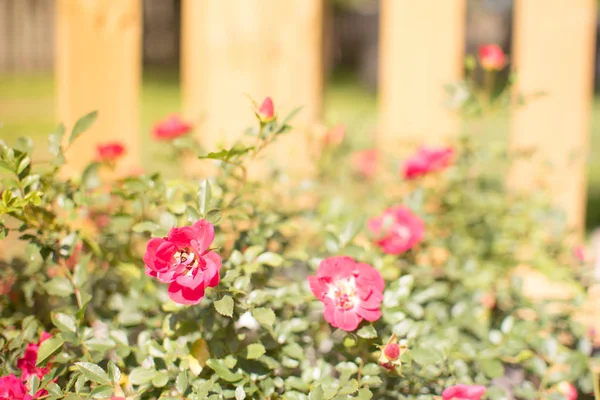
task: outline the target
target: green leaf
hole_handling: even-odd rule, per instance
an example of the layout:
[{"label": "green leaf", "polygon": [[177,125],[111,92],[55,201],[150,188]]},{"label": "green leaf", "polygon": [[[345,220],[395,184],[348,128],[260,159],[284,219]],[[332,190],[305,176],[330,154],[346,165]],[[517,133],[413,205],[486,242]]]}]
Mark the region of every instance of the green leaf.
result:
[{"label": "green leaf", "polygon": [[284,126],[302,110],[304,106],[301,106],[294,108],[284,119],[281,124],[283,126]]},{"label": "green leaf", "polygon": [[41,366],[45,365],[52,356],[56,354],[61,350],[64,343],[63,339],[60,335],[56,335],[45,340],[40,344],[37,355],[36,366]]},{"label": "green leaf", "polygon": [[422,365],[434,364],[441,360],[441,356],[438,351],[428,348],[417,348],[409,352],[413,360]]},{"label": "green leaf", "polygon": [[324,398],[324,392],[320,384],[316,386],[310,392],[308,396],[308,400],[323,400]]},{"label": "green leaf", "polygon": [[157,372],[153,369],[138,367],[132,370],[129,376],[129,381],[134,385],[142,385],[150,383],[153,379]]},{"label": "green leaf", "polygon": [[268,327],[272,327],[276,319],[276,316],[273,310],[269,308],[259,307],[261,308],[255,308],[252,312],[252,316],[262,325]]},{"label": "green leaf", "polygon": [[486,360],[481,360],[480,364],[483,372],[490,378],[497,378],[504,375],[504,368],[502,362],[498,360],[494,359],[484,359]]},{"label": "green leaf", "polygon": [[75,124],[72,130],[71,135],[69,139],[69,144],[71,144],[83,133],[91,127],[96,120],[98,115],[97,111],[92,111],[79,119]]},{"label": "green leaf", "polygon": [[218,152],[211,152],[206,155],[198,157],[201,159],[212,159],[226,161],[230,161],[234,157],[248,153],[251,150],[255,147],[235,147],[228,150],[222,150]]},{"label": "green leaf", "polygon": [[377,333],[373,326],[371,325],[366,325],[359,329],[357,333],[358,336],[365,339],[372,339],[377,337]]},{"label": "green leaf", "polygon": [[221,218],[221,210],[215,209],[211,209],[206,215],[206,220],[211,223],[213,224],[217,224]]},{"label": "green leaf", "polygon": [[109,379],[110,379],[114,382],[119,382],[121,378],[121,372],[119,368],[113,361],[109,361],[108,364],[108,373]]},{"label": "green leaf", "polygon": [[44,284],[44,287],[47,293],[54,296],[66,297],[72,294],[74,290],[72,284],[67,278],[63,277],[55,277],[49,281]]},{"label": "green leaf", "polygon": [[270,252],[266,252],[258,256],[256,260],[258,263],[266,265],[273,267],[279,267],[283,264],[284,260],[284,259],[281,255],[274,253]]},{"label": "green leaf", "polygon": [[364,389],[359,390],[358,394],[356,398],[360,400],[370,400],[373,396],[372,392],[367,388],[362,388]]},{"label": "green leaf", "polygon": [[134,225],[131,230],[138,233],[145,232],[153,233],[160,228],[160,225],[150,221],[144,221]]},{"label": "green leaf", "polygon": [[156,387],[162,387],[166,386],[169,380],[169,374],[165,371],[157,371],[155,376],[153,377],[152,382],[153,386]]},{"label": "green leaf", "polygon": [[226,295],[221,299],[214,302],[214,306],[217,312],[220,314],[231,318],[233,314],[234,303],[232,298],[230,296]]},{"label": "green leaf", "polygon": [[53,323],[57,328],[63,332],[65,331],[75,333],[77,331],[75,318],[73,316],[62,313],[51,313],[51,318]]},{"label": "green leaf", "polygon": [[[49,394],[56,396],[62,396],[63,394],[62,390],[61,389],[57,384],[53,382],[49,382],[45,387]],[[37,392],[37,388],[31,392],[35,393]]]},{"label": "green leaf", "polygon": [[62,156],[62,141],[65,131],[65,127],[61,122],[58,126],[54,132],[49,135],[49,150],[52,155],[56,157]]},{"label": "green leaf", "polygon": [[92,398],[93,398],[105,399],[113,395],[114,390],[113,386],[108,385],[101,385],[96,387],[95,387],[90,394]]},{"label": "green leaf", "polygon": [[200,214],[204,216],[210,208],[210,205],[212,197],[212,193],[211,186],[208,180],[206,179],[202,181],[202,182],[198,191],[198,202],[199,210]]},{"label": "green leaf", "polygon": [[105,371],[97,365],[89,362],[76,362],[75,364],[86,378],[94,383],[98,383],[107,385],[111,385],[112,383]]},{"label": "green leaf", "polygon": [[246,398],[246,394],[244,390],[243,386],[238,386],[235,391],[235,399],[238,400],[243,400]]},{"label": "green leaf", "polygon": [[224,360],[213,359],[209,359],[207,362],[207,366],[214,370],[217,375],[222,379],[228,382],[235,382],[240,380],[244,377],[242,374],[237,372],[235,373],[231,371],[226,365]]},{"label": "green leaf", "polygon": [[248,346],[246,350],[246,359],[256,359],[260,357],[266,353],[266,351],[264,347],[261,343],[255,343],[248,345]]},{"label": "green leaf", "polygon": [[176,379],[176,383],[175,384],[178,391],[183,394],[186,390],[188,386],[188,377],[186,372],[182,371],[178,375]]}]

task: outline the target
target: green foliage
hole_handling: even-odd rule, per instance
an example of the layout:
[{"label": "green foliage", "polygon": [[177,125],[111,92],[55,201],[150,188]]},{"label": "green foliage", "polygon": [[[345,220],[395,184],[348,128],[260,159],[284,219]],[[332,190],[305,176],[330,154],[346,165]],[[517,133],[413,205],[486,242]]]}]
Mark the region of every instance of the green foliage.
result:
[{"label": "green foliage", "polygon": [[[510,390],[520,398],[546,397],[560,381],[573,381],[584,393],[593,390],[588,365],[593,348],[582,327],[571,318],[583,294],[565,241],[561,217],[541,198],[510,193],[487,171],[497,158],[465,137],[456,142],[457,158],[453,167],[419,181],[385,180],[363,181],[339,166],[346,165],[348,154],[341,151],[332,155],[336,169],[322,170],[310,185],[290,186],[278,171],[260,183],[247,178],[246,166],[290,127],[286,119],[252,127],[234,147],[201,154],[197,145],[175,149],[218,164],[218,173],[206,179],[166,180],[158,173],[102,181],[103,164],[91,164],[78,180],[61,176],[63,127],[51,135],[50,148],[56,159],[50,164],[32,163],[32,148],[25,139],[19,148],[0,145],[0,228],[26,244],[22,256],[1,264],[0,291],[0,376],[19,372],[16,366],[28,343],[36,343],[44,329],[54,335],[40,344],[36,364],[50,367],[51,373],[30,385],[48,390],[48,399],[103,398],[122,395],[145,399],[377,399],[432,398],[456,382],[488,385],[490,398],[504,398],[504,392],[491,381],[516,368],[524,377]],[[143,252],[150,237],[164,237],[172,227],[188,225],[203,217],[215,224],[215,247],[223,259],[220,285],[207,289],[201,304],[185,308],[170,301],[166,286],[144,274]],[[381,318],[350,333],[334,329],[324,321],[321,303],[312,295],[306,280],[323,258],[345,254],[378,268],[386,282]],[[397,256],[383,255],[364,230],[365,221],[391,205],[405,203],[426,222],[426,239],[416,248]],[[569,300],[539,301],[524,296],[514,268],[523,264],[548,272],[577,288]],[[380,347],[394,334],[408,346],[392,372],[379,366]],[[88,114],[74,127],[70,141],[76,140],[96,116]],[[493,296],[494,304],[483,302],[485,296]]]}]

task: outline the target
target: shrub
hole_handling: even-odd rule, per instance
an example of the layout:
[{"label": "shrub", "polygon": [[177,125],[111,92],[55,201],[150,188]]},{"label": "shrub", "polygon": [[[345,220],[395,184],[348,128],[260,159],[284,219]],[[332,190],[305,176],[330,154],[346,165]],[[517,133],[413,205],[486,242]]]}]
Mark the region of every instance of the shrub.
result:
[{"label": "shrub", "polygon": [[[422,149],[400,174],[355,174],[344,144],[326,147],[319,178],[296,185],[286,185],[286,176],[277,171],[262,181],[248,180],[246,166],[289,128],[289,117],[281,122],[271,108],[268,116],[259,108],[257,127],[248,130],[249,142],[243,139],[232,148],[199,156],[218,165],[218,173],[206,179],[162,179],[160,172],[115,178],[107,173],[119,160],[103,158],[91,163],[77,180],[62,176],[64,127],[50,136],[51,163],[32,163],[32,144],[24,138],[14,147],[0,144],[2,235],[9,233],[24,243],[23,255],[3,262],[0,272],[0,377],[0,395],[19,397],[23,386],[31,396],[58,399],[98,398],[185,399],[255,398],[272,399],[375,399],[432,398],[456,384],[486,386],[488,398],[570,398],[570,381],[583,393],[593,392],[588,363],[593,348],[588,333],[571,318],[583,295],[570,249],[565,243],[561,217],[541,198],[510,193],[491,171],[498,158],[464,136],[446,150]],[[541,301],[521,291],[524,270],[541,270],[560,279],[571,294],[552,293]],[[480,387],[457,386],[444,392],[444,398],[481,398]],[[176,151],[193,155],[199,145],[188,141],[174,143]],[[95,115],[89,114],[77,126],[88,125]],[[385,157],[369,157],[371,164],[384,161]]]}]

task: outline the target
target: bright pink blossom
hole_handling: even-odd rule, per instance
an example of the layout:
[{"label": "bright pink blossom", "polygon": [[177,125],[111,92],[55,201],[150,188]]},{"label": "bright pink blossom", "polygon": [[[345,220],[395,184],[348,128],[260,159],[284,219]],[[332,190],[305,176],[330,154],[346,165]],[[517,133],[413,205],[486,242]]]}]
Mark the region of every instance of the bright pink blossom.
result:
[{"label": "bright pink blossom", "polygon": [[379,152],[375,149],[370,149],[354,152],[352,155],[351,163],[352,163],[354,169],[362,176],[368,179],[373,178],[376,174],[378,169],[379,159]]},{"label": "bright pink blossom", "polygon": [[325,146],[335,147],[341,144],[345,136],[346,129],[343,124],[338,124],[332,128],[327,131],[323,139],[323,142]]},{"label": "bright pink blossom", "polygon": [[190,132],[192,128],[192,124],[184,121],[179,116],[174,114],[175,115],[171,115],[165,119],[156,123],[153,128],[153,133],[154,137],[158,140],[171,140],[184,135]]},{"label": "bright pink blossom", "polygon": [[268,122],[272,121],[275,117],[274,105],[272,100],[270,97],[266,97],[263,101],[257,112],[260,119],[264,122]]},{"label": "bright pink blossom", "polygon": [[483,45],[479,47],[479,59],[482,66],[485,70],[492,71],[497,71],[502,70],[506,66],[507,62],[507,58],[504,52],[498,45],[494,44],[489,44],[487,45]]},{"label": "bright pink blossom", "polygon": [[383,297],[384,281],[380,273],[370,265],[363,263],[358,263],[350,257],[338,256],[328,258],[322,261],[317,270],[316,276],[309,276],[308,279],[310,287],[315,296],[324,303],[325,308],[324,317],[332,326],[347,331],[354,331],[363,320],[376,321],[381,317],[380,307]]},{"label": "bright pink blossom", "polygon": [[404,163],[404,177],[407,179],[414,179],[427,174],[428,173],[440,170],[448,166],[451,162],[455,151],[451,148],[427,148],[423,147],[415,154]]},{"label": "bright pink blossom", "polygon": [[565,381],[562,381],[557,385],[557,389],[559,393],[560,393],[568,400],[576,400],[578,397],[577,389],[570,383]]},{"label": "bright pink blossom", "polygon": [[17,360],[17,367],[22,370],[21,379],[25,381],[32,376],[37,376],[41,380],[44,376],[50,372],[51,365],[49,364],[45,367],[37,367],[36,363],[39,347],[41,343],[52,336],[52,335],[46,332],[42,332],[38,344],[29,343],[23,355],[23,357]]},{"label": "bright pink blossom", "polygon": [[18,378],[14,375],[11,374],[0,378],[0,400],[31,400],[34,398],[28,394],[28,390],[24,383]]},{"label": "bright pink blossom", "polygon": [[486,390],[486,386],[476,385],[469,385],[460,384],[446,388],[442,393],[443,400],[478,400],[485,394]]},{"label": "bright pink blossom", "polygon": [[97,145],[97,157],[99,161],[108,162],[114,162],[125,154],[125,150],[124,146],[120,143],[116,142],[106,143]]},{"label": "bright pink blossom", "polygon": [[373,218],[368,221],[368,228],[376,237],[376,242],[386,254],[396,255],[404,252],[412,248],[423,239],[425,227],[423,221],[404,206],[397,206],[388,209],[380,216]]},{"label": "bright pink blossom", "polygon": [[144,259],[146,267],[146,274],[156,278],[162,282],[169,283],[169,297],[177,303],[190,305],[199,303],[203,297],[206,287],[214,287],[218,285],[220,278],[219,273],[222,263],[221,257],[209,249],[214,239],[214,226],[207,221],[202,219],[189,226],[178,228],[172,228],[169,232],[167,237],[161,238],[153,238],[148,242]]}]

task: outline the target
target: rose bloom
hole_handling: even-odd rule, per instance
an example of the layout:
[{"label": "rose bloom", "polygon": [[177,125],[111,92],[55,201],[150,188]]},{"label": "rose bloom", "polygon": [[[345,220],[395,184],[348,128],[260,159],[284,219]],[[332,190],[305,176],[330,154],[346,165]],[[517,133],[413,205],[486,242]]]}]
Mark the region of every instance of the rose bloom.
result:
[{"label": "rose bloom", "polygon": [[214,239],[214,228],[212,224],[202,219],[189,226],[178,228],[172,228],[169,232],[167,237],[161,238],[153,238],[148,242],[144,259],[147,275],[156,278],[160,281],[169,284],[169,297],[177,303],[190,305],[199,303],[204,296],[205,288],[217,286],[220,280],[219,271],[222,265],[221,257],[209,249]]},{"label": "rose bloom", "polygon": [[272,100],[270,97],[266,97],[263,101],[257,112],[257,113],[259,117],[262,122],[268,122],[272,121],[275,117],[274,105]]},{"label": "rose bloom", "polygon": [[309,276],[308,281],[313,294],[325,304],[324,319],[334,327],[353,332],[363,320],[376,321],[381,317],[380,307],[383,297],[384,281],[380,273],[370,265],[363,263],[358,263],[350,257],[339,256],[328,258],[322,261],[317,270],[316,276]]},{"label": "rose bloom", "polygon": [[154,137],[158,140],[171,140],[184,135],[190,132],[192,128],[192,124],[186,122],[182,120],[179,116],[174,114],[175,115],[171,115],[165,119],[156,123],[153,128],[153,133]]},{"label": "rose bloom", "polygon": [[494,44],[490,44],[486,45],[479,46],[479,60],[484,70],[491,71],[497,71],[501,70],[506,66],[507,62],[506,56],[504,52],[498,45]]},{"label": "rose bloom", "polygon": [[469,385],[460,384],[446,388],[442,393],[443,400],[478,400],[485,394],[486,390],[486,386],[476,385]]},{"label": "rose bloom", "polygon": [[97,157],[99,161],[104,162],[114,162],[125,154],[125,150],[124,146],[120,143],[116,142],[106,143],[97,145]]},{"label": "rose bloom", "polygon": [[380,216],[373,218],[368,221],[367,227],[376,237],[376,244],[387,254],[398,255],[412,248],[423,239],[425,227],[423,221],[406,207],[402,206],[397,206],[388,209]]},{"label": "rose bloom", "polygon": [[414,179],[432,172],[446,168],[451,162],[455,151],[451,148],[428,148],[422,147],[419,151],[406,161],[404,165],[404,177],[409,180]]},{"label": "rose bloom", "polygon": [[45,367],[36,367],[36,363],[39,347],[41,343],[53,335],[43,331],[37,344],[28,344],[23,356],[23,357],[17,360],[17,367],[22,370],[21,379],[26,380],[35,375],[41,380],[50,371],[51,365],[49,364]]},{"label": "rose bloom", "polygon": [[379,154],[378,150],[374,149],[369,149],[355,152],[352,154],[351,163],[355,171],[362,176],[368,179],[373,178],[376,174],[378,169],[379,159]]},{"label": "rose bloom", "polygon": [[335,147],[341,144],[345,136],[345,132],[346,130],[344,124],[338,124],[326,132],[326,133],[323,139],[323,142],[325,146]]},{"label": "rose bloom", "polygon": [[31,400],[34,398],[28,394],[28,390],[24,383],[18,378],[14,375],[11,374],[0,378],[0,400]]},{"label": "rose bloom", "polygon": [[571,383],[564,381],[562,381],[557,385],[557,389],[559,393],[560,393],[568,400],[576,400],[578,396],[578,394],[576,389]]}]

